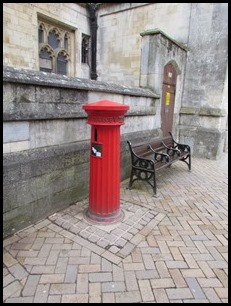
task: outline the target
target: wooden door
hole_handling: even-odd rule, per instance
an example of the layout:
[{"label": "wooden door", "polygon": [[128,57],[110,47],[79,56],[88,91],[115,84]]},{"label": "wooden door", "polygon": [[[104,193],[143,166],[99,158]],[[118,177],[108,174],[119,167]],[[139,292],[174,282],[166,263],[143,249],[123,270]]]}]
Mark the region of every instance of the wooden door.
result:
[{"label": "wooden door", "polygon": [[175,95],[176,81],[177,75],[174,66],[170,63],[164,67],[164,73],[162,89],[162,93],[161,112],[161,127],[163,134],[163,136],[168,136],[170,131],[171,133],[172,131],[173,119],[174,111]]}]

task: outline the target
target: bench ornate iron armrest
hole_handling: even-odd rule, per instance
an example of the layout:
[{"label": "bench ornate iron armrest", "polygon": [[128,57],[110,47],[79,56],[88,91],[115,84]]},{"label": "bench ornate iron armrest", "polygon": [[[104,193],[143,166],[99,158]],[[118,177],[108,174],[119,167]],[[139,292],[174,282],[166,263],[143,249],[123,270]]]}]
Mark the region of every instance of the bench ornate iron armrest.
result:
[{"label": "bench ornate iron armrest", "polygon": [[169,162],[169,154],[167,153],[163,153],[157,152],[152,148],[150,144],[148,146],[153,153],[154,154],[153,157],[154,155],[154,160],[158,162]]},{"label": "bench ornate iron armrest", "polygon": [[180,143],[175,141],[171,132],[169,132],[170,135],[174,144],[174,148],[176,148],[180,150],[180,151],[184,151],[190,153],[191,151],[190,147],[189,145]]},{"label": "bench ornate iron armrest", "polygon": [[169,146],[167,145],[162,141],[163,146],[166,148],[167,152],[168,155],[170,156],[174,156],[176,153],[179,157],[181,155],[181,151],[176,147],[178,146],[173,147],[175,146]]},{"label": "bench ornate iron armrest", "polygon": [[[188,165],[189,170],[191,170],[191,149],[189,145],[180,143],[176,141],[175,140],[171,132],[168,133],[170,134],[173,144],[173,148],[179,150],[180,152],[180,156],[182,156],[183,157],[179,159],[184,162]],[[187,160],[188,158],[188,162]]]}]

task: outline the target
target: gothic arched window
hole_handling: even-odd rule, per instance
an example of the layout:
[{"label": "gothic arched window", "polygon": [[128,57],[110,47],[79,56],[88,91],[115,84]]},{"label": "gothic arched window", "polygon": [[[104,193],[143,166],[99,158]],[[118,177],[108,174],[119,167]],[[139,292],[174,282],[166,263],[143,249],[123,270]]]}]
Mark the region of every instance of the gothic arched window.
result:
[{"label": "gothic arched window", "polygon": [[69,45],[68,44],[68,36],[67,32],[64,36],[64,49],[67,50],[68,50]]},{"label": "gothic arched window", "polygon": [[48,44],[54,49],[59,48],[60,46],[60,41],[58,33],[54,30],[52,30],[49,32],[48,39]]},{"label": "gothic arched window", "polygon": [[39,43],[44,43],[44,29],[42,25],[40,25],[38,31],[38,37]]},{"label": "gothic arched window", "polygon": [[89,64],[89,51],[90,37],[84,34],[82,36],[82,58],[81,62],[84,63]]},{"label": "gothic arched window", "polygon": [[[71,31],[70,32],[65,29],[50,24],[49,21],[47,24],[44,20],[39,22],[38,29],[39,54],[39,63],[40,71],[51,72],[66,75],[70,72],[70,51],[71,51],[70,47]],[[72,67],[72,71],[74,70]]]},{"label": "gothic arched window", "polygon": [[67,54],[65,54],[65,51],[62,51],[58,53],[57,58],[57,73],[60,74],[66,75],[67,74],[67,70],[68,58]]},{"label": "gothic arched window", "polygon": [[43,46],[40,50],[39,54],[40,66],[40,71],[51,72],[53,71],[53,66],[54,68],[53,61],[53,55],[54,57],[52,50],[48,47],[50,46]]}]

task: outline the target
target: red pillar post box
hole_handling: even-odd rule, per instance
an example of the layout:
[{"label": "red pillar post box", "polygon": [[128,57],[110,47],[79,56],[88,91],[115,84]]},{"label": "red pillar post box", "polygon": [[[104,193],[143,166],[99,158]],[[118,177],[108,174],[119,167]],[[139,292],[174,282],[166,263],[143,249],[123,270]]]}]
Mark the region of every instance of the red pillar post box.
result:
[{"label": "red pillar post box", "polygon": [[125,105],[107,100],[100,101],[83,105],[83,109],[87,112],[88,116],[87,123],[91,125],[90,161],[89,199],[89,206],[85,216],[93,222],[106,224],[120,221],[123,217],[123,213],[120,207],[120,127],[124,122],[124,115],[127,111],[129,107]]}]

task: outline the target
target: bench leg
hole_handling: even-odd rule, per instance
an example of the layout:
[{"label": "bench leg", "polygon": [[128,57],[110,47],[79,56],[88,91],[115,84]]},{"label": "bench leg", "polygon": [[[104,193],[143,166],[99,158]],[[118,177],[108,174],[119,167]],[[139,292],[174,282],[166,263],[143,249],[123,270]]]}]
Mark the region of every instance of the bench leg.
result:
[{"label": "bench leg", "polygon": [[[185,157],[187,158],[183,160],[187,165],[190,172],[191,170],[191,155],[187,156],[189,157]],[[188,158],[188,161],[185,160]]]},{"label": "bench leg", "polygon": [[160,196],[158,195],[157,194],[156,179],[155,172],[153,175],[153,193],[154,191],[153,197],[157,198],[158,197]]},{"label": "bench leg", "polygon": [[127,188],[127,189],[131,189],[133,182],[133,168],[131,171],[130,177],[129,184]]},{"label": "bench leg", "polygon": [[191,171],[191,155],[187,155],[189,156],[183,157],[180,159],[178,160],[181,161],[187,164],[189,171]]},{"label": "bench leg", "polygon": [[[155,173],[152,173],[150,177],[145,179],[143,179],[139,178],[139,176],[135,179],[133,181],[134,173],[134,169],[132,169],[131,172],[129,182],[129,184],[127,188],[128,189],[130,190],[132,187],[134,181],[139,180],[141,180],[139,179],[146,181],[153,189],[153,193],[155,194],[151,195],[156,198],[160,197],[159,196],[157,193],[156,178]],[[151,179],[153,179],[153,183],[151,183]]]}]

